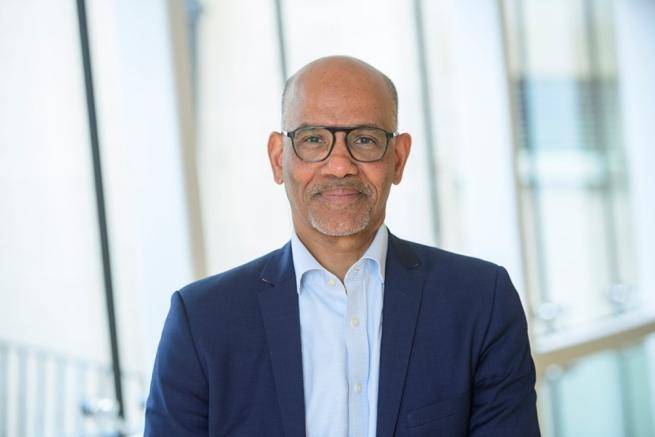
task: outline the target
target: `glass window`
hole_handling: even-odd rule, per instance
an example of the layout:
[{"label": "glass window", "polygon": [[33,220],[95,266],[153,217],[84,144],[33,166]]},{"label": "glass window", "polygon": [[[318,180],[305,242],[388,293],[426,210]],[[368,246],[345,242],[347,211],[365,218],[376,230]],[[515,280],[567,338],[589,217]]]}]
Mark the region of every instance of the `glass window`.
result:
[{"label": "glass window", "polygon": [[562,0],[547,2],[532,0],[504,1],[511,87],[518,129],[517,167],[521,203],[527,278],[536,315],[536,332],[547,332],[573,326],[628,310],[637,304],[630,202],[622,138],[617,69],[615,55],[612,1]]},{"label": "glass window", "polygon": [[617,350],[610,350],[588,356],[564,367],[554,366],[547,371],[540,387],[542,414],[542,426],[547,436],[562,437],[594,436],[599,437],[651,437],[655,432],[652,413],[652,359],[649,355],[653,338],[637,345]]},{"label": "glass window", "polygon": [[204,234],[206,238],[207,272],[220,272],[261,255],[282,245],[289,238],[290,220],[284,190],[273,183],[267,155],[267,143],[269,132],[279,128],[279,113],[282,79],[275,24],[273,1],[248,0],[236,2],[201,2],[202,8],[192,28],[196,33],[189,38],[195,42],[197,125],[198,175]]},{"label": "glass window", "polygon": [[82,63],[75,2],[32,1],[4,2],[0,6],[0,58],[3,63],[0,83],[0,218],[0,326],[0,435],[17,436],[40,435],[78,435],[100,431],[97,424],[87,422],[81,414],[80,405],[86,398],[114,398],[102,268]]},{"label": "glass window", "polygon": [[[651,294],[652,269],[642,269],[643,256],[651,257],[652,250],[636,252],[651,237],[650,226],[634,226],[644,221],[632,211],[643,211],[648,199],[642,193],[651,191],[639,166],[627,159],[644,153],[644,145],[633,140],[644,132],[635,128],[634,113],[626,113],[626,108],[651,107],[646,98],[624,102],[626,88],[634,88],[634,79],[622,76],[635,65],[627,65],[625,48],[643,55],[654,46],[638,46],[633,38],[644,39],[645,26],[627,29],[628,18],[638,12],[652,17],[655,9],[632,2],[616,2],[609,0],[560,0],[545,2],[534,0],[507,0],[502,2],[511,92],[517,138],[516,163],[521,212],[523,247],[535,339],[533,346],[537,362],[553,359],[559,362],[541,370],[539,388],[541,421],[544,434],[555,437],[592,435],[597,436],[653,436],[653,401],[655,393],[652,377],[655,360],[652,338],[644,340],[643,332],[652,331]],[[559,344],[559,354],[549,356],[551,344]],[[618,342],[619,348],[589,353]]]}]

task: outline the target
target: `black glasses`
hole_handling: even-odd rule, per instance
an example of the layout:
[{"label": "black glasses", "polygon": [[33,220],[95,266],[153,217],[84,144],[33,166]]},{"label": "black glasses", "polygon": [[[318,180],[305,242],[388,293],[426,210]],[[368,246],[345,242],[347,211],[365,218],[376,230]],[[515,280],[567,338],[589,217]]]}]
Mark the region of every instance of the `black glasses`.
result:
[{"label": "black glasses", "polygon": [[299,128],[293,131],[282,131],[283,135],[290,138],[295,153],[299,159],[308,162],[319,162],[328,158],[334,148],[336,132],[344,132],[347,148],[352,158],[360,162],[372,162],[381,160],[385,155],[390,139],[395,137],[399,133],[389,132],[377,127],[362,126],[354,127],[337,127],[310,126]]}]

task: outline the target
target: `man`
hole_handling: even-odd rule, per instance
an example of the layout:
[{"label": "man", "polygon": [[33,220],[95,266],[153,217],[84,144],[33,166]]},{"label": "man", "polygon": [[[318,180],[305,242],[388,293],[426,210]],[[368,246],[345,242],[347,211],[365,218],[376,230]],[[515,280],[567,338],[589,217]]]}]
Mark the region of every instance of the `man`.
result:
[{"label": "man", "polygon": [[412,142],[408,133],[396,134],[397,96],[391,80],[364,62],[348,57],[328,57],[309,63],[288,81],[283,97],[282,132],[269,135],[268,151],[275,181],[285,186],[292,213],[294,232],[291,241],[280,249],[240,267],[194,283],[175,293],[159,346],[146,413],[146,436],[348,436],[352,437],[431,436],[538,436],[534,386],[535,376],[522,306],[505,269],[487,262],[404,241],[390,234],[384,224],[386,203],[392,183],[400,183]]}]

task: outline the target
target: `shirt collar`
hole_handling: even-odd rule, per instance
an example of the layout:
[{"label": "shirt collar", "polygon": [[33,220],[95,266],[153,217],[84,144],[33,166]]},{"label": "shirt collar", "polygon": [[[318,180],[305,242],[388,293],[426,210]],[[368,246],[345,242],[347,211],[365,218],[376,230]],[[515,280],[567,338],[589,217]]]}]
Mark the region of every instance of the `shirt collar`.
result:
[{"label": "shirt collar", "polygon": [[[314,257],[300,240],[295,231],[293,231],[291,239],[292,255],[296,280],[297,290],[300,294],[302,277],[306,273],[312,270],[327,271]],[[378,276],[381,282],[384,283],[385,275],[387,248],[388,250],[388,231],[386,225],[382,224],[378,230],[373,240],[363,255],[360,259],[369,259],[376,263]]]}]

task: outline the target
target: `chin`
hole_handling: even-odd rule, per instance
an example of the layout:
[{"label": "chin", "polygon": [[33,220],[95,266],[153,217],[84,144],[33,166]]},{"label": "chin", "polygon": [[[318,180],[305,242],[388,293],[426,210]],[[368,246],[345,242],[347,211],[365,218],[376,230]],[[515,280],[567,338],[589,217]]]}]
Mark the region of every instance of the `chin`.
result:
[{"label": "chin", "polygon": [[343,218],[335,220],[331,218],[326,218],[314,216],[310,216],[310,222],[313,228],[325,235],[336,237],[341,237],[354,235],[363,231],[370,225],[370,216],[368,216],[349,219],[343,219]]}]

